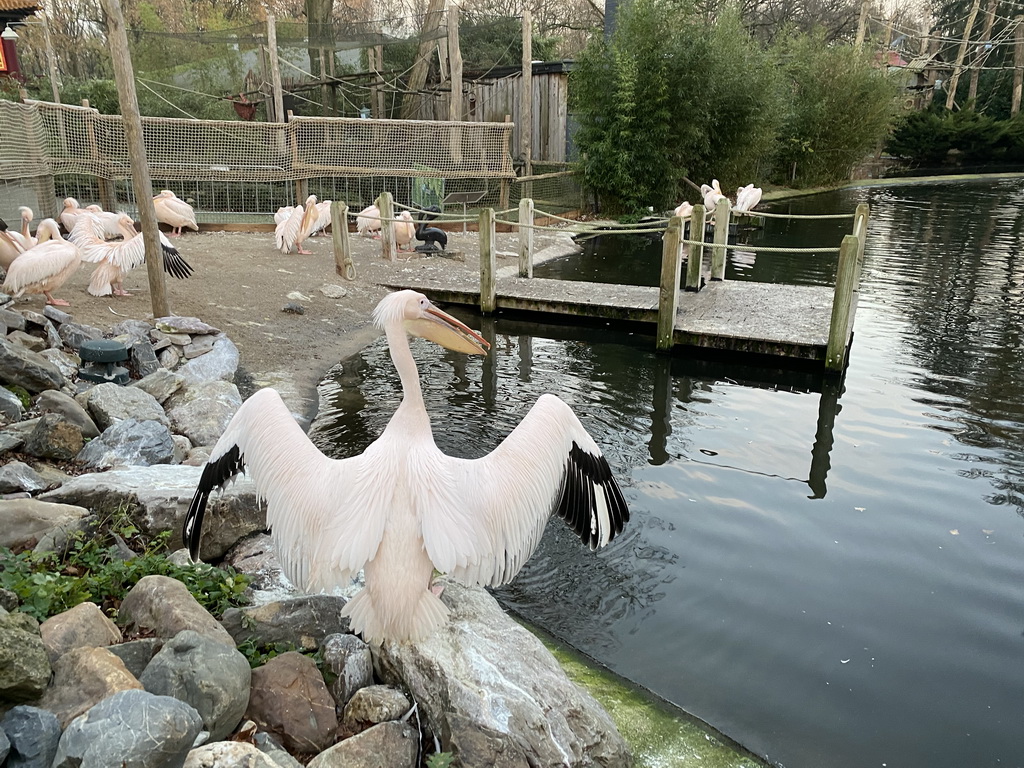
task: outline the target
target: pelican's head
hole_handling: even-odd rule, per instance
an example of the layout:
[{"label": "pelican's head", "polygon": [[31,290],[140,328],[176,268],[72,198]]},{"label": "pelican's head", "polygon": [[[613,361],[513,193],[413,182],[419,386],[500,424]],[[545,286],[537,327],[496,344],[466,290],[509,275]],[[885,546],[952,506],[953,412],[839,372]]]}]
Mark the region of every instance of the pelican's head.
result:
[{"label": "pelican's head", "polygon": [[318,200],[317,196],[312,194],[307,197],[305,204],[307,206],[311,206],[316,204]]},{"label": "pelican's head", "polygon": [[38,242],[42,243],[50,239],[61,240],[62,238],[60,234],[59,226],[55,220],[50,218],[46,218],[41,221],[37,228],[36,235]]},{"label": "pelican's head", "polygon": [[18,210],[21,218],[23,221],[30,222],[34,218],[34,214],[31,208],[24,206],[20,206]]},{"label": "pelican's head", "polygon": [[117,222],[118,227],[121,231],[124,238],[129,239],[135,236],[137,232],[134,225],[134,221],[131,216],[124,212],[120,212],[118,215]]},{"label": "pelican's head", "polygon": [[163,198],[165,199],[170,198],[174,198],[175,194],[170,190],[164,190],[158,192],[160,193],[154,197],[157,198]]},{"label": "pelican's head", "polygon": [[469,354],[486,354],[490,346],[488,341],[457,319],[435,307],[424,294],[409,289],[387,294],[374,309],[373,318],[375,325],[383,330],[399,326],[411,335],[429,340],[451,350]]},{"label": "pelican's head", "polygon": [[407,210],[403,210],[399,215],[398,218],[404,221],[412,222],[413,220],[411,213]]},{"label": "pelican's head", "polygon": [[102,213],[103,211],[102,207],[97,204],[91,204],[86,207],[85,210],[94,213]]},{"label": "pelican's head", "polygon": [[73,198],[69,197],[64,199],[63,204],[65,209],[75,209],[79,208],[79,204],[77,200]]}]

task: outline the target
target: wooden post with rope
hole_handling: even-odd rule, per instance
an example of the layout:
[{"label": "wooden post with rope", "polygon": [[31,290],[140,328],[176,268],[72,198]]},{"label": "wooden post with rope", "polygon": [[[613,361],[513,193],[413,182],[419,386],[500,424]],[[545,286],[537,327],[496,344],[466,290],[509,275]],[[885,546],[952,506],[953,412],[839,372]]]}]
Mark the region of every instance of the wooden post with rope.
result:
[{"label": "wooden post with rope", "polygon": [[339,201],[333,201],[331,205],[331,219],[333,247],[337,274],[347,280],[356,280],[356,273],[352,258],[348,227],[348,207],[346,203]]},{"label": "wooden post with rope", "polygon": [[518,273],[520,277],[533,278],[533,265],[532,261],[534,245],[534,200],[525,197],[520,200],[518,221],[519,247],[519,269]]},{"label": "wooden post with rope", "polygon": [[379,210],[381,227],[381,235],[382,257],[391,262],[396,261],[396,247],[394,223],[395,215],[392,194],[385,190],[379,196],[376,202]]},{"label": "wooden post with rope", "polygon": [[657,328],[656,347],[660,352],[672,349],[674,335],[675,319],[678,307],[679,293],[679,284],[681,273],[681,243],[684,224],[682,217],[672,216],[664,236],[659,293],[658,324]]},{"label": "wooden post with rope", "polygon": [[1020,110],[1022,91],[1022,85],[1024,85],[1024,15],[1015,16],[1014,38],[1014,68],[1010,115],[1015,116]]},{"label": "wooden post with rope", "polygon": [[166,317],[170,315],[164,279],[162,251],[153,201],[152,182],[147,160],[133,72],[124,20],[119,0],[100,0],[107,19],[107,32],[129,158],[134,191],[136,199],[145,248],[147,269],[154,318]]},{"label": "wooden post with rope", "polygon": [[700,286],[702,265],[704,248],[703,244],[705,236],[705,207],[701,204],[696,204],[693,208],[690,220],[690,233],[688,238],[691,242],[688,249],[686,277],[684,286],[686,291],[700,291]]},{"label": "wooden post with rope", "polygon": [[710,279],[714,281],[724,280],[725,275],[728,234],[730,224],[731,206],[729,199],[724,197],[717,202],[715,210],[715,225],[712,251]]},{"label": "wooden post with rope", "polygon": [[496,309],[496,261],[495,214],[494,209],[488,207],[481,210],[479,216],[480,268],[480,311],[485,314],[493,313]]},{"label": "wooden post with rope", "polygon": [[840,250],[826,353],[825,366],[827,372],[841,373],[845,367],[851,327],[850,322],[855,308],[854,301],[858,286],[858,255],[860,248],[857,236],[851,234],[844,237]]}]

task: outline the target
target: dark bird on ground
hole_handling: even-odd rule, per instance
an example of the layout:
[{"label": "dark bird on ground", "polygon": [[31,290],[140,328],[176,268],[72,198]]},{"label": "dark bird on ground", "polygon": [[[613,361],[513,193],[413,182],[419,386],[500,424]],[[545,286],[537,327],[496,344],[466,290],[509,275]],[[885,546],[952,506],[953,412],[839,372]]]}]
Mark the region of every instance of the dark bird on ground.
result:
[{"label": "dark bird on ground", "polygon": [[441,211],[438,206],[432,205],[421,211],[415,231],[416,239],[424,242],[425,246],[417,246],[416,250],[429,251],[439,250],[445,252],[448,238],[445,231],[437,227],[430,227],[425,224],[437,218]]}]

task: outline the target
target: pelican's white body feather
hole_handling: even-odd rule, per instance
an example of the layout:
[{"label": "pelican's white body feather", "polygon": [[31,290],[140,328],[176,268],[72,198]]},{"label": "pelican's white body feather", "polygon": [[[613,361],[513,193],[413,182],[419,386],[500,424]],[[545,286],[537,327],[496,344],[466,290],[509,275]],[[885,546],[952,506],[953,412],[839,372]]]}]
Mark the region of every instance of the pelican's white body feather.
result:
[{"label": "pelican's white body feather", "polygon": [[411,244],[415,235],[416,230],[416,226],[411,214],[408,210],[403,210],[397,217],[398,220],[393,223],[395,243],[400,250],[406,249],[412,250]]},{"label": "pelican's white body feather", "polygon": [[434,569],[466,584],[498,585],[510,581],[536,549],[549,517],[556,509],[592,549],[605,544],[620,530],[629,513],[599,449],[570,408],[554,395],[543,395],[520,423],[491,454],[474,460],[449,457],[435,445],[406,331],[460,351],[483,351],[475,341],[452,346],[419,322],[388,315],[398,302],[391,297],[423,296],[404,290],[383,300],[374,319],[385,328],[393,359],[403,385],[404,399],[382,434],[360,455],[342,459],[327,458],[310,442],[274,389],[259,390],[243,404],[214,448],[186,520],[184,538],[195,552],[207,493],[245,466],[267,504],[267,520],[284,573],[296,586],[311,592],[345,586],[360,569],[365,570],[365,586],[341,611],[368,642],[423,639],[446,620],[448,610],[429,588]]},{"label": "pelican's white body feather", "polygon": [[163,190],[153,198],[153,203],[157,221],[169,225],[172,229],[172,234],[181,234],[182,228],[188,228],[198,232],[198,226],[193,207],[185,201],[179,198],[170,190]]},{"label": "pelican's white body feather", "polygon": [[734,210],[740,212],[745,212],[750,211],[760,202],[762,195],[762,189],[755,187],[752,182],[744,187],[738,188]]},{"label": "pelican's white body feather", "polygon": [[37,233],[40,242],[20,255],[10,264],[2,289],[18,298],[24,294],[45,294],[49,303],[63,303],[53,299],[50,294],[62,285],[80,267],[81,255],[76,245],[61,238],[56,220],[46,218],[40,223]]},{"label": "pelican's white body feather", "polygon": [[380,212],[377,204],[372,204],[365,208],[357,215],[356,222],[357,233],[364,236],[372,236],[381,229]]},{"label": "pelican's white body feather", "polygon": [[298,253],[310,253],[302,248],[303,241],[314,233],[318,218],[317,197],[311,194],[307,199],[304,206],[295,206],[287,217],[282,216],[282,220],[277,225],[275,229],[275,245],[283,253],[288,253],[295,247]]}]

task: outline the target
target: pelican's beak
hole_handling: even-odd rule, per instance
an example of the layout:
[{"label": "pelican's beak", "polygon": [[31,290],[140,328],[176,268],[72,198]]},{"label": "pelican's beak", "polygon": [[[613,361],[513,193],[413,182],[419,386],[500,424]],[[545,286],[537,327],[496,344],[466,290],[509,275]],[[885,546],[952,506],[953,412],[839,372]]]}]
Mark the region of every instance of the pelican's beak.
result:
[{"label": "pelican's beak", "polygon": [[490,344],[487,340],[454,317],[432,306],[428,306],[424,311],[426,315],[420,319],[407,323],[408,332],[431,341],[451,350],[469,354],[487,354]]}]

